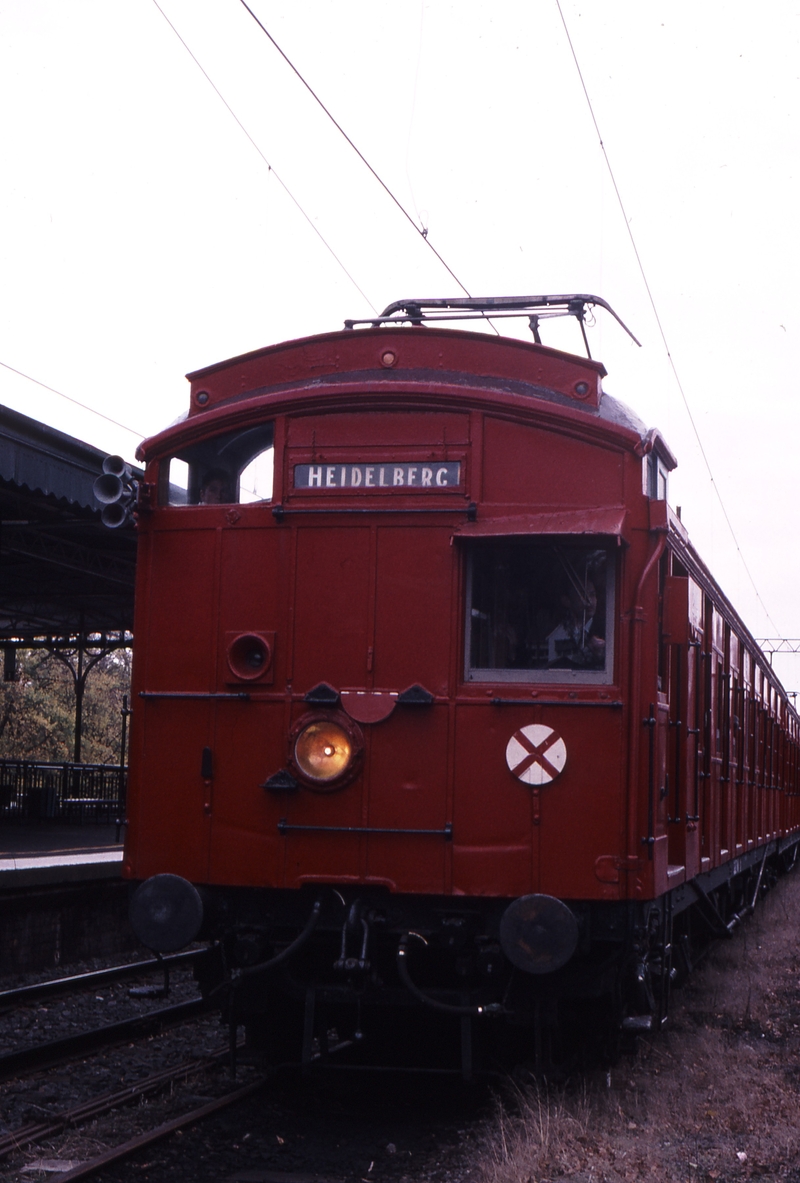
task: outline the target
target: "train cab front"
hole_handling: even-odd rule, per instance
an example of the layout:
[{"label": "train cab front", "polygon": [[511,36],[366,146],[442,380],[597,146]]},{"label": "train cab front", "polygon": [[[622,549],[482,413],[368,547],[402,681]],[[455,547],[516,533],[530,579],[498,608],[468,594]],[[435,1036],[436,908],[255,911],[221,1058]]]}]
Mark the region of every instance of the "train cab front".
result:
[{"label": "train cab front", "polygon": [[612,953],[631,945],[631,899],[648,894],[648,863],[636,850],[637,875],[627,873],[628,602],[652,547],[640,430],[603,402],[600,365],[538,345],[430,327],[351,332],[275,347],[193,375],[190,417],[145,445],[146,479],[139,505],[140,548],[126,876],[138,882],[136,931],[151,948],[202,938],[212,943],[198,970],[204,990],[279,1058],[289,1037],[304,1060],[328,1054],[328,1031],[353,1047],[387,1045],[397,1015],[412,1013],[423,1044],[445,1030],[458,1047],[499,1018],[513,1032],[562,1007],[564,999],[614,996]]}]

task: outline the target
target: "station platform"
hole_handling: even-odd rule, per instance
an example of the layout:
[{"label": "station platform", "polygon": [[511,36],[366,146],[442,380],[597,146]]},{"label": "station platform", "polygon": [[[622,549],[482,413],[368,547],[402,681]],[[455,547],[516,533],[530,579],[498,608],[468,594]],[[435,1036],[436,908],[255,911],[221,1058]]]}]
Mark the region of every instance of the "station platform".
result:
[{"label": "station platform", "polygon": [[15,824],[0,824],[0,889],[62,883],[73,883],[99,879],[118,879],[121,872],[123,849],[122,843],[117,841],[117,827],[113,825],[68,826],[44,822],[29,825]]}]

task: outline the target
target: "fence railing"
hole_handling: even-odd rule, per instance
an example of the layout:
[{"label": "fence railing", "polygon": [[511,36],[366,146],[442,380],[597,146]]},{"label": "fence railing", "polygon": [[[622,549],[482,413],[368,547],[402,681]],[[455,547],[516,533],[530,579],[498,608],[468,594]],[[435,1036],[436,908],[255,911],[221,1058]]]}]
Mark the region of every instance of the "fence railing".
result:
[{"label": "fence railing", "polygon": [[59,821],[72,824],[95,823],[114,823],[124,817],[127,768],[113,765],[40,762],[0,759],[0,819],[4,822]]}]

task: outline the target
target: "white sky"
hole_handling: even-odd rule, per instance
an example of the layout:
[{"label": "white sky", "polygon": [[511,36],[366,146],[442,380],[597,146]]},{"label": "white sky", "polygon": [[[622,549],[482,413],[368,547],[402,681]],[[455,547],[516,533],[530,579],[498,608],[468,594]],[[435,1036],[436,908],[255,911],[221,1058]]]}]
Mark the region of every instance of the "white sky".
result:
[{"label": "white sky", "polygon": [[[589,291],[606,298],[644,344],[639,350],[602,311],[589,339],[609,370],[605,388],[664,431],[680,462],[670,491],[699,550],[756,635],[800,636],[800,561],[795,535],[800,397],[800,252],[796,222],[800,205],[800,3],[778,0],[757,7],[696,0],[560,1],[676,368],[739,544],[774,624],[760,607],[721,513],[655,321],[554,0],[252,0],[253,9],[405,207],[428,227],[430,240],[474,296]],[[0,325],[0,360],[131,428],[132,435],[0,367],[0,401],[99,446],[132,457],[138,433],[153,434],[186,409],[189,370],[283,339],[334,329],[399,297],[461,294],[457,286],[364,167],[237,0],[159,0],[164,11],[272,166],[271,173],[151,0],[0,0]],[[277,182],[276,173],[356,281],[363,297]],[[789,687],[800,685],[800,657],[775,663]],[[578,350],[578,337],[563,337],[561,324],[544,341]]]}]

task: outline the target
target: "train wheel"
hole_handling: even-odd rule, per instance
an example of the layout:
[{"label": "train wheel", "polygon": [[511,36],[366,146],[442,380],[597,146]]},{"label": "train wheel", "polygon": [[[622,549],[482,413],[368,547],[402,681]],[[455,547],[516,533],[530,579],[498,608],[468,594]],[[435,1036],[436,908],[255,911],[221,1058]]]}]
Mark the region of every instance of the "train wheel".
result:
[{"label": "train wheel", "polygon": [[677,972],[673,966],[673,923],[670,897],[666,897],[659,906],[654,906],[644,918],[635,935],[631,960],[624,975],[621,993],[622,1006],[621,1029],[635,1040],[638,1035],[663,1027],[667,1021],[671,988]]}]

